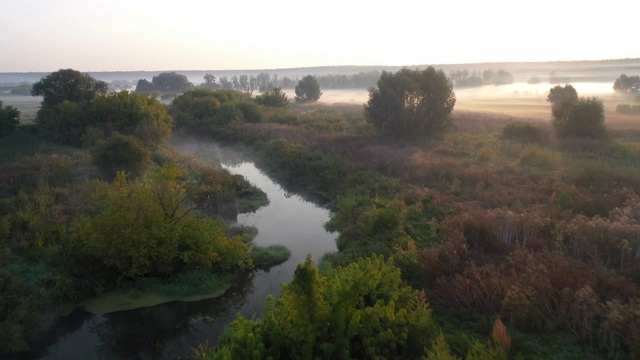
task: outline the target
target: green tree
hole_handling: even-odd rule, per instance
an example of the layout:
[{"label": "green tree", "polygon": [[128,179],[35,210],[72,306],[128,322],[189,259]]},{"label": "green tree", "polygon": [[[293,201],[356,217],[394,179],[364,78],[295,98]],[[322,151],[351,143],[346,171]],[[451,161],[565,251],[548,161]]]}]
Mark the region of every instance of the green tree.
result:
[{"label": "green tree", "polygon": [[154,91],[167,92],[177,92],[181,93],[193,88],[193,84],[189,82],[187,76],[173,72],[165,72],[153,77],[151,83],[144,79],[139,80],[136,87],[136,92],[146,93],[150,93]]},{"label": "green tree", "polygon": [[210,358],[278,358],[313,359],[385,358],[392,359],[419,358],[425,354],[425,345],[436,336],[437,328],[424,294],[403,285],[399,269],[386,263],[381,256],[361,259],[344,268],[329,269],[325,277],[321,275],[310,257],[296,269],[293,280],[282,288],[282,296],[277,300],[272,298],[268,300],[266,313],[260,321],[249,321],[240,317],[229,326],[229,330],[219,343],[222,347]]},{"label": "green tree", "polygon": [[36,116],[36,123],[42,135],[54,141],[76,146],[81,145],[81,138],[85,131],[89,121],[86,110],[90,101],[98,95],[106,92],[108,88],[108,83],[94,79],[90,75],[71,69],[62,69],[50,74],[33,84],[31,92],[33,96],[43,96],[43,103]]},{"label": "green tree", "polygon": [[99,143],[93,151],[93,161],[109,179],[113,179],[119,172],[123,171],[135,178],[143,176],[153,163],[150,151],[136,138],[115,133],[109,140]]},{"label": "green tree", "polygon": [[576,89],[572,85],[568,85],[562,86],[558,85],[552,88],[551,88],[547,97],[547,101],[554,105],[562,103],[575,103],[578,99],[578,95]]},{"label": "green tree", "polygon": [[310,75],[306,75],[303,79],[299,81],[297,86],[295,88],[295,98],[296,102],[314,102],[318,100],[322,94],[319,84],[317,80],[314,76]]},{"label": "green tree", "polygon": [[62,69],[48,75],[39,81],[33,84],[31,92],[32,96],[43,96],[43,107],[59,104],[66,100],[67,101],[79,103],[88,102],[94,98],[97,94],[104,93],[108,90],[108,84],[103,81],[96,80],[88,74],[71,69]]},{"label": "green tree", "polygon": [[577,101],[570,103],[562,102],[554,105],[553,112],[554,119],[553,125],[559,138],[584,137],[598,139],[602,139],[606,137],[606,128],[604,124],[605,119],[604,110],[604,106],[601,100],[595,97],[580,97]]},{"label": "green tree", "polygon": [[277,87],[270,91],[266,91],[261,95],[255,96],[255,101],[260,105],[271,107],[283,107],[285,108],[289,106],[289,101],[286,93],[282,92],[282,88]]},{"label": "green tree", "polygon": [[43,105],[38,112],[36,118],[36,123],[41,135],[52,141],[73,146],[81,146],[83,137],[89,124],[87,109],[89,104],[85,103],[72,102],[66,100],[60,103],[51,105]]},{"label": "green tree", "polygon": [[3,106],[3,102],[0,100],[0,136],[4,136],[10,134],[19,123],[20,112],[14,107],[10,106]]},{"label": "green tree", "polygon": [[553,126],[559,138],[584,137],[599,139],[606,137],[606,128],[604,124],[605,119],[604,112],[604,105],[600,99],[593,97],[583,98],[579,97],[574,87],[570,85],[560,86],[559,85],[550,89],[547,99],[552,105]]},{"label": "green tree", "polygon": [[106,138],[115,133],[135,136],[148,148],[153,149],[171,135],[173,120],[167,111],[166,107],[157,100],[146,95],[125,91],[121,91],[96,97],[91,103],[88,110],[91,121],[92,132],[91,136],[98,139],[88,139],[89,143]]},{"label": "green tree", "polygon": [[618,92],[636,94],[640,93],[640,76],[628,76],[625,74],[621,74],[620,76],[614,83],[613,89]]},{"label": "green tree", "polygon": [[441,69],[437,71],[432,67],[422,70],[412,70],[404,68],[394,74],[384,71],[381,75],[376,88],[369,90],[369,99],[365,107],[365,115],[368,121],[385,135],[395,138],[422,139],[441,135],[450,127],[451,121],[449,116],[454,107],[456,100],[451,83]]}]

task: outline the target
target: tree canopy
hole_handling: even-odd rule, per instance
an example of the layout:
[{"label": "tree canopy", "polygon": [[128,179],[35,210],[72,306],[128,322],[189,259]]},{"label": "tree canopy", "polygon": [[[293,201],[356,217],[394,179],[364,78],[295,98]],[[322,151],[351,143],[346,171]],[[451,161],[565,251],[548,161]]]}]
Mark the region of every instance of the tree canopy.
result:
[{"label": "tree canopy", "polygon": [[0,136],[9,135],[19,123],[20,112],[14,107],[10,106],[3,106],[3,102],[0,100]]},{"label": "tree canopy", "polygon": [[240,316],[237,320],[230,324],[228,332],[220,342],[221,348],[210,358],[294,358],[298,359],[329,358],[383,358],[394,359],[419,358],[425,354],[425,344],[437,336],[437,324],[433,319],[425,295],[402,283],[399,269],[386,263],[381,256],[362,259],[344,268],[340,267],[329,270],[326,276],[322,276],[310,257],[296,268],[293,280],[282,288],[282,296],[277,300],[272,298],[268,300],[266,314],[258,321],[249,321]]},{"label": "tree canopy", "polygon": [[270,91],[266,91],[261,95],[255,96],[255,101],[260,105],[271,107],[285,107],[289,106],[289,101],[286,93],[282,92],[281,88],[277,87]]},{"label": "tree canopy", "polygon": [[295,98],[296,102],[314,102],[318,100],[322,94],[319,84],[317,80],[314,76],[310,75],[306,75],[303,79],[299,81],[297,86],[295,88]]},{"label": "tree canopy", "polygon": [[395,73],[385,71],[381,74],[377,87],[369,90],[369,99],[365,107],[365,115],[368,121],[385,135],[395,138],[422,139],[441,135],[450,125],[451,121],[449,116],[454,107],[456,100],[451,83],[442,70],[435,70],[432,66],[422,70],[404,68]]},{"label": "tree canopy", "polygon": [[173,72],[165,72],[153,77],[151,82],[144,79],[139,80],[136,87],[136,92],[149,93],[154,91],[167,92],[175,92],[182,93],[194,87],[194,85],[188,81],[188,78],[184,75]]},{"label": "tree canopy", "polygon": [[556,86],[550,90],[547,99],[552,105],[553,126],[559,138],[584,137],[599,139],[606,137],[606,129],[604,123],[605,118],[604,113],[604,106],[601,100],[595,97],[579,97],[575,89],[570,85]]},{"label": "tree canopy", "polygon": [[88,74],[71,69],[62,69],[48,75],[37,82],[33,84],[31,92],[32,96],[43,96],[43,106],[50,106],[59,104],[66,100],[72,102],[87,102],[91,100],[99,93],[105,93],[108,89],[108,83],[95,79]]},{"label": "tree canopy", "polygon": [[640,76],[628,76],[625,74],[621,74],[620,76],[614,83],[613,89],[618,92],[631,93],[635,94],[640,93]]}]

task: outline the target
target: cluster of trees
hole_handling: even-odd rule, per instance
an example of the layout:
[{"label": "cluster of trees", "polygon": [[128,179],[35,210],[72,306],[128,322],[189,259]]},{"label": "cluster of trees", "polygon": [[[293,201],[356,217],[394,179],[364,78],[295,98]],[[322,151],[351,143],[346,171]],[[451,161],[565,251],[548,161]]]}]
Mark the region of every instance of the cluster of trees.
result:
[{"label": "cluster of trees", "polygon": [[560,86],[558,85],[551,89],[546,100],[552,104],[553,125],[559,138],[584,138],[603,139],[607,136],[605,124],[604,107],[601,99],[594,97],[579,97],[574,87],[570,85]]},{"label": "cluster of trees", "polygon": [[[196,359],[284,358],[303,359],[319,358],[332,359],[370,358],[401,359],[427,357],[437,359],[455,359],[433,318],[425,294],[403,284],[399,269],[385,262],[380,255],[356,261],[348,266],[330,269],[323,276],[310,258],[298,266],[291,282],[283,287],[282,294],[278,299],[268,298],[266,314],[258,321],[250,321],[241,316],[231,324],[216,349],[201,347],[196,350]],[[474,359],[507,359],[508,348],[500,347],[497,342],[487,344],[474,340],[467,356]],[[503,339],[509,339],[502,325]]]},{"label": "cluster of trees", "polygon": [[470,72],[465,69],[463,70],[452,70],[449,75],[450,81],[457,87],[477,87],[485,85],[500,85],[511,84],[514,82],[514,78],[512,74],[502,69],[498,69],[495,73],[492,69],[483,70],[481,74],[478,70]]},{"label": "cluster of trees", "polygon": [[[8,137],[8,146],[26,140],[32,145],[24,156],[18,149],[10,159],[1,158],[0,165],[0,286],[3,295],[0,304],[0,355],[26,349],[28,339],[40,329],[40,315],[57,306],[64,306],[143,279],[152,278],[163,283],[181,274],[199,274],[205,277],[223,273],[232,273],[254,267],[251,245],[246,235],[231,231],[225,223],[209,215],[237,214],[239,205],[250,211],[264,202],[250,202],[262,194],[240,176],[233,176],[224,170],[175,153],[164,144],[172,132],[173,120],[163,105],[149,95],[124,91],[109,94],[105,83],[72,69],[63,69],[46,76],[33,85],[32,94],[44,97],[34,126],[37,132],[21,131]],[[56,143],[56,154],[38,153],[39,143]],[[0,106],[0,115],[10,120],[17,118],[17,109]],[[221,92],[218,97],[241,97],[240,92]]]},{"label": "cluster of trees", "polygon": [[619,78],[615,80],[613,87],[615,91],[624,93],[633,94],[640,94],[640,76],[628,76],[625,74],[621,74]]},{"label": "cluster of trees", "polygon": [[383,134],[390,137],[417,140],[436,137],[441,135],[451,126],[450,115],[454,107],[456,100],[452,85],[442,70],[436,70],[432,67],[422,70],[412,70],[405,68],[395,73],[383,72],[378,82],[377,87],[369,91],[369,99],[365,107],[365,115],[368,121]]},{"label": "cluster of trees", "polygon": [[151,93],[155,92],[168,93],[182,93],[194,87],[193,83],[190,83],[185,75],[178,74],[174,72],[170,72],[166,73],[162,73],[153,77],[151,83],[145,79],[140,79],[137,83],[135,91],[139,93]]}]

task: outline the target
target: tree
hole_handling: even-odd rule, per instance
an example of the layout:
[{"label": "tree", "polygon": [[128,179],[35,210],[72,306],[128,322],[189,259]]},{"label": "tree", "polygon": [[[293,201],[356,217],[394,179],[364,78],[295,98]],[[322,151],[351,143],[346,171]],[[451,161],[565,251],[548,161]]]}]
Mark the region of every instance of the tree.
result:
[{"label": "tree", "polygon": [[307,75],[300,80],[298,84],[295,88],[295,98],[296,102],[314,102],[318,100],[322,94],[320,87],[316,78],[311,75]]},{"label": "tree", "polygon": [[108,137],[115,133],[135,136],[148,148],[153,148],[159,144],[171,135],[173,120],[165,107],[159,101],[144,94],[125,91],[98,96],[92,101],[88,110],[90,117],[90,125],[100,138]]},{"label": "tree", "polygon": [[330,268],[323,277],[310,257],[298,266],[290,283],[284,286],[280,299],[268,299],[265,315],[258,321],[249,321],[240,316],[229,326],[229,330],[219,342],[218,353],[212,354],[210,358],[239,358],[346,359],[416,359],[425,355],[425,344],[436,336],[437,326],[433,318],[425,295],[402,283],[399,269],[386,263],[381,256],[360,259],[346,267]]},{"label": "tree", "polygon": [[451,124],[450,115],[454,107],[456,100],[452,85],[442,70],[437,71],[432,67],[422,70],[412,70],[404,68],[395,73],[383,71],[378,82],[378,88],[369,90],[369,99],[365,107],[365,118],[385,135],[395,138],[402,138],[419,139],[438,136],[444,133]]},{"label": "tree", "polygon": [[553,125],[559,138],[582,137],[601,139],[606,137],[606,128],[604,124],[605,117],[604,114],[604,106],[601,100],[595,97],[581,97],[574,101],[567,100],[554,104],[552,112],[554,118]]},{"label": "tree", "polygon": [[614,83],[613,89],[618,92],[636,94],[640,93],[640,76],[628,76],[625,74],[621,74],[620,76]]},{"label": "tree", "polygon": [[189,82],[187,77],[184,75],[178,74],[174,72],[165,72],[153,77],[151,83],[144,79],[139,80],[136,87],[136,92],[150,93],[154,91],[169,92],[184,92],[192,88],[193,84]]},{"label": "tree", "polygon": [[90,101],[98,94],[107,92],[109,86],[106,82],[95,79],[89,75],[72,69],[62,69],[48,75],[39,81],[33,84],[31,92],[32,96],[43,96],[43,106],[50,106],[62,103],[63,101],[67,101],[81,103]]},{"label": "tree", "polygon": [[578,101],[578,95],[576,89],[572,85],[568,85],[562,86],[558,85],[552,88],[551,88],[549,93],[547,97],[547,101],[555,105],[564,102],[572,103]]},{"label": "tree", "polygon": [[261,95],[255,96],[255,101],[260,105],[271,107],[285,107],[285,108],[289,106],[289,101],[286,93],[282,92],[281,88],[277,87],[270,91],[266,91]]},{"label": "tree", "polygon": [[143,176],[153,163],[150,151],[137,139],[131,136],[127,136],[116,133],[109,140],[99,143],[93,151],[92,155],[93,161],[97,166],[110,180],[116,177],[119,172],[124,171],[135,179]]},{"label": "tree", "polygon": [[10,106],[3,106],[2,100],[0,102],[0,136],[4,136],[10,134],[19,123],[20,112],[14,107]]},{"label": "tree", "polygon": [[601,100],[595,97],[579,98],[576,90],[570,85],[561,86],[557,85],[550,90],[546,100],[552,104],[551,111],[553,118],[553,125],[559,138],[580,137],[587,137],[597,139],[601,139],[606,137],[606,129],[604,125],[604,106]]}]

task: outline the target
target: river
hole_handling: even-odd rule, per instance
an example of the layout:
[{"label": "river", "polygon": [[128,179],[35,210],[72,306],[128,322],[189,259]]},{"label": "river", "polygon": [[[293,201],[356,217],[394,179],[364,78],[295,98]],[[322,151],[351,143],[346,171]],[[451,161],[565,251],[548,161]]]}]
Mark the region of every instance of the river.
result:
[{"label": "river", "polygon": [[[297,194],[288,192],[258,169],[255,164],[235,156],[231,162],[222,165],[232,173],[242,175],[266,193],[270,204],[252,213],[238,215],[237,224],[254,226],[259,230],[253,244],[265,246],[281,243],[291,249],[291,257],[285,262],[266,271],[260,270],[244,274],[238,280],[223,296],[192,302],[175,301],[154,306],[99,315],[94,315],[82,309],[77,309],[68,316],[58,319],[55,324],[32,345],[32,352],[26,356],[36,359],[170,359],[190,357],[197,344],[207,342],[214,343],[227,325],[240,313],[249,318],[256,318],[264,312],[265,300],[268,295],[279,295],[282,283],[290,280],[297,265],[310,253],[316,261],[327,252],[336,251],[335,239],[337,235],[326,232],[323,226],[329,219],[329,211]],[[215,145],[191,142],[178,147],[181,151],[208,156],[215,156],[221,152]]]}]

